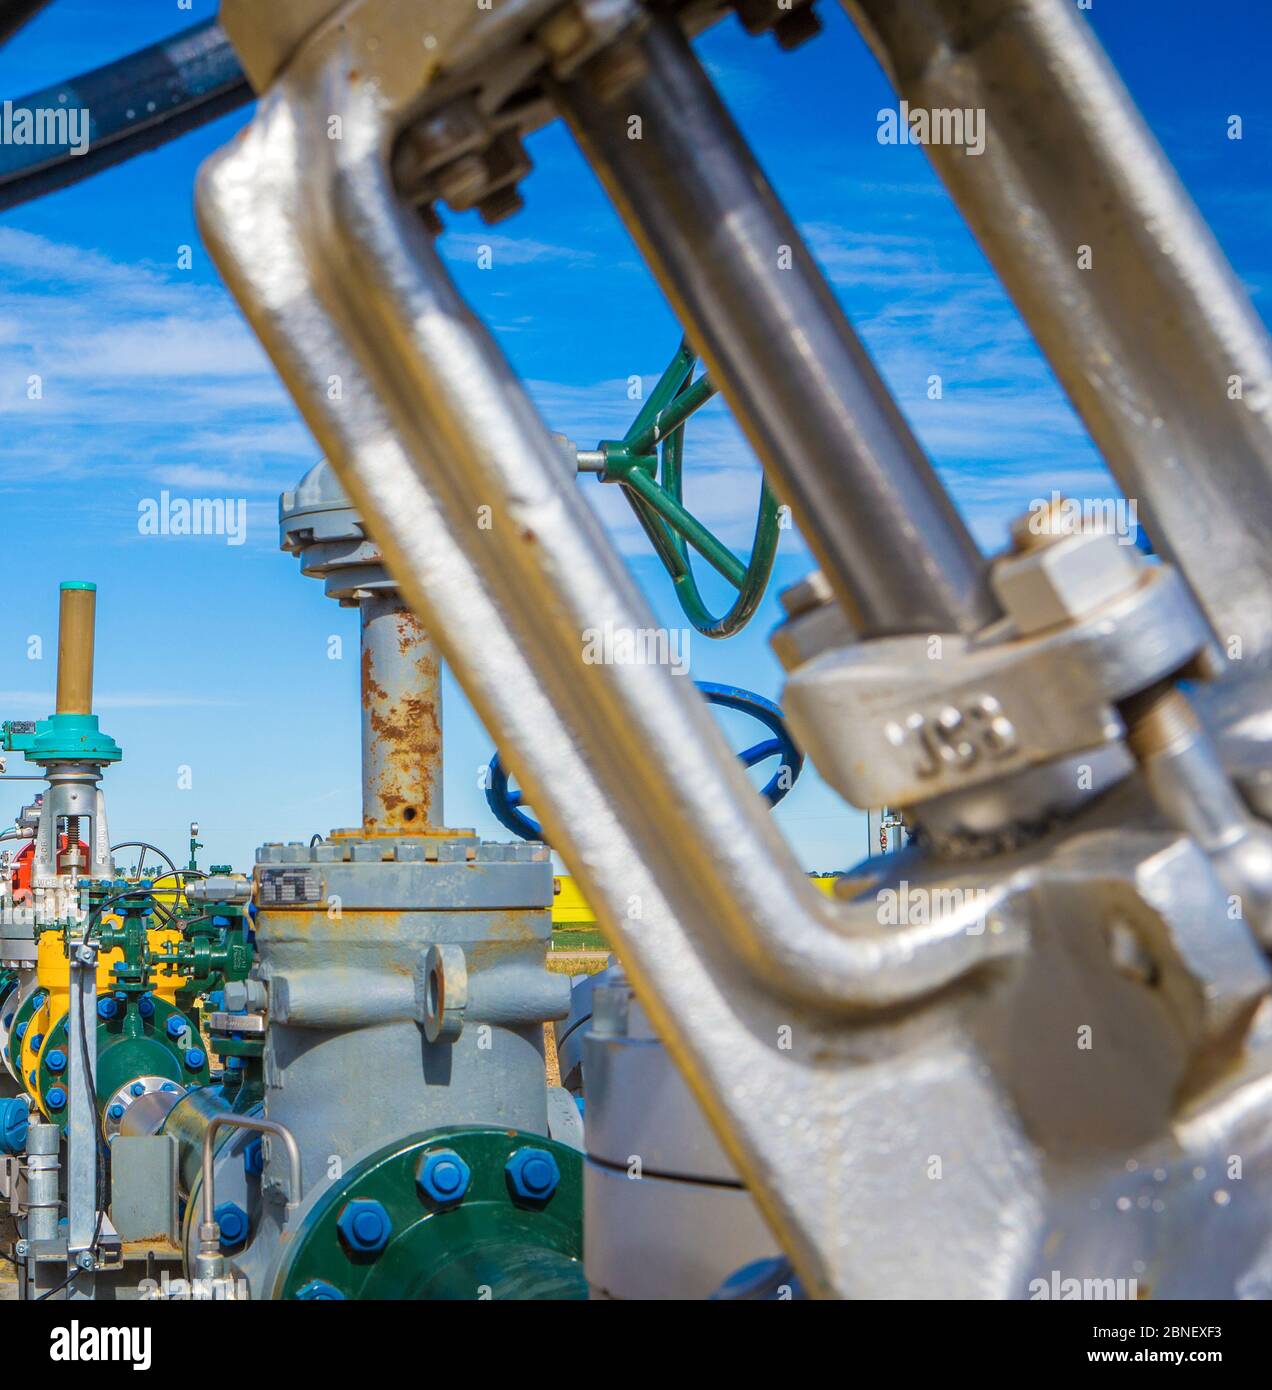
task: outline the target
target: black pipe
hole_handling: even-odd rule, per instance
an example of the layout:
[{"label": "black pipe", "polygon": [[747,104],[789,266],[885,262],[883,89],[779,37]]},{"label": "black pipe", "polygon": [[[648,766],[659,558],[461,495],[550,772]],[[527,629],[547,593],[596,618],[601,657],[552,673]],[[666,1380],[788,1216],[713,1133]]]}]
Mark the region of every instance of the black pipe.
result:
[{"label": "black pipe", "polygon": [[[234,51],[216,19],[203,22],[122,59],[13,102],[9,120],[22,111],[88,111],[88,144],[79,154],[69,145],[0,143],[0,211],[56,191],[163,144],[248,103],[254,96]],[[6,11],[0,8],[0,38]]]}]

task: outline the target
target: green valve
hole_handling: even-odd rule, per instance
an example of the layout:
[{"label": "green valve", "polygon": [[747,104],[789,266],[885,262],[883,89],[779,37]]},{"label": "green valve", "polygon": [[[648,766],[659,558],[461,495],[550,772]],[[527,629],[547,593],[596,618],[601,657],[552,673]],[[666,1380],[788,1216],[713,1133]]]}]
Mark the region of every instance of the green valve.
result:
[{"label": "green valve", "polygon": [[[726,638],[741,630],[755,613],[771,575],[780,533],[779,504],[767,481],[763,482],[750,558],[745,564],[684,506],[682,484],[684,428],[689,417],[715,395],[717,389],[708,374],[694,379],[698,358],[684,341],[621,441],[601,441],[597,451],[605,457],[600,480],[619,484],[670,577],[685,615],[698,631],[711,638]],[[725,614],[714,617],[704,603],[691,567],[690,546],[739,592]]]}]

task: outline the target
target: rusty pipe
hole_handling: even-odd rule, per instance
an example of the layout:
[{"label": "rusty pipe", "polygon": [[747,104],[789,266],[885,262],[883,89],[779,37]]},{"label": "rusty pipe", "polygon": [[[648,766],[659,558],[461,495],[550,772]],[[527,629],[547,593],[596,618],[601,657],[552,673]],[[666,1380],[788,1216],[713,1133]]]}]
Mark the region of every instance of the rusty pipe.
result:
[{"label": "rusty pipe", "polygon": [[414,835],[443,824],[441,662],[436,647],[396,591],[368,595],[361,600],[361,653],[363,829],[367,835]]}]

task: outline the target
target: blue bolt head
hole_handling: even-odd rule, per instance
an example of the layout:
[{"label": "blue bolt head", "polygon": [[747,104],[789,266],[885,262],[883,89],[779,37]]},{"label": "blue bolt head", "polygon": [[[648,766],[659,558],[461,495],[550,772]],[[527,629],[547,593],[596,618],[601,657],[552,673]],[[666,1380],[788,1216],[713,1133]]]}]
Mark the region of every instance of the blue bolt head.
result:
[{"label": "blue bolt head", "polygon": [[30,1045],[32,1051],[38,1053],[44,1041],[44,1034],[38,1033],[31,1038]]},{"label": "blue bolt head", "polygon": [[374,1199],[354,1199],[347,1203],[341,1213],[337,1223],[337,1229],[342,1240],[350,1251],[367,1254],[379,1254],[387,1245],[393,1228],[387,1212],[381,1203]]},{"label": "blue bolt head", "polygon": [[188,1025],[180,1015],[174,1014],[168,1017],[165,1024],[165,1032],[170,1039],[178,1039],[186,1030]]},{"label": "blue bolt head", "polygon": [[220,1230],[220,1246],[224,1251],[242,1246],[248,1234],[248,1216],[236,1202],[228,1201],[220,1203],[215,1207],[214,1216]]},{"label": "blue bolt head", "polygon": [[459,1203],[467,1193],[471,1180],[471,1171],[467,1163],[454,1150],[442,1149],[425,1154],[417,1167],[416,1182],[421,1193],[436,1205],[447,1206]]},{"label": "blue bolt head", "polygon": [[67,1056],[61,1049],[53,1048],[44,1061],[50,1072],[57,1073],[64,1071],[67,1065]]},{"label": "blue bolt head", "polygon": [[346,1296],[328,1282],[314,1278],[305,1284],[297,1291],[295,1298],[302,1300],[344,1300]]},{"label": "blue bolt head", "polygon": [[201,1049],[195,1048],[190,1048],[185,1052],[184,1057],[185,1064],[188,1069],[197,1071],[204,1066],[206,1059],[205,1053]]},{"label": "blue bolt head", "polygon": [[253,1137],[243,1148],[243,1159],[245,1174],[249,1176],[258,1176],[262,1174],[264,1161],[263,1150],[263,1141],[258,1137]]},{"label": "blue bolt head", "polygon": [[115,999],[108,997],[98,999],[97,1006],[98,1017],[104,1020],[110,1020],[116,1017],[118,1013],[118,1005]]},{"label": "blue bolt head", "polygon": [[130,1094],[134,1097],[139,1097],[145,1094],[146,1087],[141,1081],[136,1081],[130,1085],[129,1090]]},{"label": "blue bolt head", "polygon": [[155,1011],[155,1006],[153,998],[148,994],[142,996],[139,1002],[139,1012],[143,1018],[148,1018],[152,1017]]},{"label": "blue bolt head", "polygon": [[507,1161],[505,1171],[514,1195],[522,1200],[534,1202],[544,1202],[552,1196],[560,1182],[560,1171],[554,1156],[547,1150],[531,1147],[524,1147],[514,1152]]},{"label": "blue bolt head", "polygon": [[26,1021],[24,1021],[19,1023],[14,1031],[15,1036],[19,1041],[23,1038],[27,1030],[28,1025]]},{"label": "blue bolt head", "polygon": [[47,995],[42,989],[33,996],[32,1003],[33,1010],[37,1012],[43,1009],[47,1001]]},{"label": "blue bolt head", "polygon": [[67,1099],[67,1092],[60,1086],[53,1086],[47,1093],[45,1099],[50,1109],[59,1110],[65,1107]]},{"label": "blue bolt head", "polygon": [[175,1083],[169,1081],[163,1083],[160,1088],[161,1092],[171,1093],[179,1089]]},{"label": "blue bolt head", "polygon": [[117,1122],[122,1118],[125,1112],[125,1107],[122,1103],[116,1102],[109,1107],[108,1112],[109,1118]]}]

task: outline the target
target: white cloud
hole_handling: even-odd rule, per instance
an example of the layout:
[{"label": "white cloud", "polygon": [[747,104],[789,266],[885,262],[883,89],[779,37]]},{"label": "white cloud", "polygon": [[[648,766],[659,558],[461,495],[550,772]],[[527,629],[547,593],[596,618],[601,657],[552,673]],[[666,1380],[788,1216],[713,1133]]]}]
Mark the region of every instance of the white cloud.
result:
[{"label": "white cloud", "polygon": [[438,245],[444,257],[452,261],[475,264],[482,249],[488,248],[492,264],[508,266],[553,261],[576,263],[588,263],[595,259],[594,253],[580,248],[548,243],[525,237],[518,237],[486,231],[478,232],[448,231],[438,239]]}]

